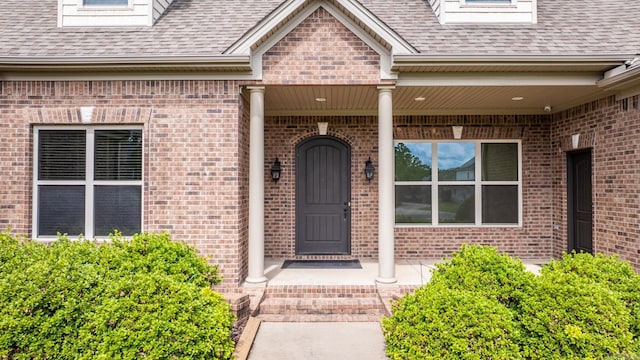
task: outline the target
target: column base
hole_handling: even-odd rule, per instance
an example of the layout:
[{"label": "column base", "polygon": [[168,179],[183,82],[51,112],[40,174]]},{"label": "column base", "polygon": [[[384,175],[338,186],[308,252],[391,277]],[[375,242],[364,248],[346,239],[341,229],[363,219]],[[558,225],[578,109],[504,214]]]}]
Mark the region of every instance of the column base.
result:
[{"label": "column base", "polygon": [[378,277],[375,279],[376,283],[385,284],[395,284],[397,281],[397,279],[393,277],[394,278],[388,278]]},{"label": "column base", "polygon": [[265,277],[264,276],[260,277],[249,277],[245,278],[245,283],[258,285],[259,284],[263,284],[267,282],[269,280]]}]

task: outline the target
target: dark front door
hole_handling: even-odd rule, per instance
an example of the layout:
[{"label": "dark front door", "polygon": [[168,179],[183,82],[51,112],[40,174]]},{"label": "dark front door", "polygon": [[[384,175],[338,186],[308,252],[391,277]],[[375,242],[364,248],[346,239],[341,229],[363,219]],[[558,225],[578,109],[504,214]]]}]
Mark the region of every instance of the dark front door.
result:
[{"label": "dark front door", "polygon": [[592,159],[591,150],[581,152],[568,153],[568,229],[569,251],[584,252],[593,253],[592,234],[593,222],[592,217],[593,213],[592,206]]},{"label": "dark front door", "polygon": [[296,254],[350,254],[350,149],[348,145],[337,139],[324,136],[310,139],[300,144],[296,150]]}]

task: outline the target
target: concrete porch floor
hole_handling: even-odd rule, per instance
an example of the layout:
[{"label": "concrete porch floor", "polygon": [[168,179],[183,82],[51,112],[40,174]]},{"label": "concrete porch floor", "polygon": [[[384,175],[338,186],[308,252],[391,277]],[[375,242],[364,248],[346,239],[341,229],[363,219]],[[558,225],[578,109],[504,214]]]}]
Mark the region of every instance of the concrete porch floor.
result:
[{"label": "concrete porch floor", "polygon": [[[284,259],[266,258],[265,263],[265,276],[267,277],[269,286],[284,285],[378,285],[375,280],[378,275],[378,262],[372,259],[360,259],[362,269],[281,269]],[[445,260],[439,259],[412,259],[408,260],[396,260],[396,276],[397,282],[392,285],[407,286],[418,286],[426,284],[430,279],[436,264]],[[550,259],[523,259],[526,269],[537,274],[543,264],[547,263]]]},{"label": "concrete porch floor", "polygon": [[[375,279],[378,275],[378,262],[373,259],[360,259],[362,269],[281,269],[285,259],[265,258],[265,275],[269,281],[259,284],[243,284],[242,293],[249,296],[249,314],[256,316],[263,321],[274,322],[347,322],[379,321],[381,317],[390,315],[392,310],[391,305],[392,301],[430,281],[433,270],[442,259],[432,259],[396,260],[396,283],[390,284],[377,283]],[[527,270],[538,274],[542,265],[550,259],[529,259],[523,261]]]}]

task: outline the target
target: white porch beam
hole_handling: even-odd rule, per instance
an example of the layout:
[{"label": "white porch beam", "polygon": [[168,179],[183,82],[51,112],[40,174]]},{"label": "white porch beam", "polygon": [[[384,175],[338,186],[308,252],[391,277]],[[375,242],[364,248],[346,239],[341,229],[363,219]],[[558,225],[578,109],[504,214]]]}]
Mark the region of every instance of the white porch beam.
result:
[{"label": "white porch beam", "polygon": [[265,87],[255,87],[248,87],[250,94],[250,142],[249,146],[250,150],[249,183],[249,223],[248,276],[244,281],[256,284],[267,282],[267,279],[264,274],[264,97]]},{"label": "white porch beam", "polygon": [[457,73],[447,72],[441,73],[400,73],[396,86],[506,86],[595,86],[598,81],[602,79],[602,73],[596,72],[579,73],[565,72],[516,72],[512,73],[502,72],[486,72],[482,73],[478,72],[459,72]]},{"label": "white porch beam", "polygon": [[379,200],[379,227],[378,231],[379,235],[379,273],[376,281],[380,283],[391,284],[396,282],[395,274],[394,229],[395,208],[394,173],[393,113],[392,104],[392,90],[396,87],[392,86],[380,86],[378,97],[378,162],[379,186],[378,190]]}]

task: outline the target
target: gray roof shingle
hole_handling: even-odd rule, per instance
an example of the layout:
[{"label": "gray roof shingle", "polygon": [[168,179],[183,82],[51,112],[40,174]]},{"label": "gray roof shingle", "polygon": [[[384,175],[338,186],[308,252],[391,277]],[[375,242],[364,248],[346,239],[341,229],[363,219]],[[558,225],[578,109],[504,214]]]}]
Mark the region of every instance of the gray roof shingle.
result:
[{"label": "gray roof shingle", "polygon": [[[134,56],[219,55],[245,33],[281,4],[282,0],[176,0],[153,27],[98,28],[80,27],[57,28],[57,0],[5,0],[2,7],[14,10],[0,12],[0,57],[31,57],[84,56],[99,57]],[[538,24],[441,25],[426,0],[360,0],[363,5],[422,53],[433,55],[611,55],[640,53],[640,1],[538,0]]]},{"label": "gray roof shingle", "polygon": [[463,54],[476,55],[490,54],[503,55],[543,55],[632,54],[640,52],[640,1],[594,0],[538,0],[538,24],[487,24],[441,25],[429,6],[420,6],[427,1],[407,0],[382,1],[376,0],[361,0],[361,3],[422,52],[435,55]]}]

